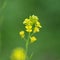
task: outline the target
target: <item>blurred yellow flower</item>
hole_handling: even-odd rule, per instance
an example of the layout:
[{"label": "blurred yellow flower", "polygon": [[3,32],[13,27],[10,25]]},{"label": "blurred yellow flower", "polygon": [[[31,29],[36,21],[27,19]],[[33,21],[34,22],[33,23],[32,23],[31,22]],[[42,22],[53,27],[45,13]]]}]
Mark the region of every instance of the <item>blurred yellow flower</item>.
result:
[{"label": "blurred yellow flower", "polygon": [[26,29],[31,29],[33,27],[30,25],[25,26]]},{"label": "blurred yellow flower", "polygon": [[42,27],[39,21],[37,21],[35,26],[41,28]]},{"label": "blurred yellow flower", "polygon": [[32,32],[32,29],[28,29],[25,31],[29,32]]},{"label": "blurred yellow flower", "polygon": [[33,15],[31,16],[29,16],[29,18],[32,22],[32,24],[37,23],[35,22],[39,20],[37,16]]},{"label": "blurred yellow flower", "polygon": [[20,33],[19,33],[22,38],[24,38],[25,34],[24,35],[24,31],[20,31]]},{"label": "blurred yellow flower", "polygon": [[32,19],[38,20],[38,17],[34,15],[32,15]]},{"label": "blurred yellow flower", "polygon": [[22,48],[17,48],[15,49],[14,49],[11,56],[11,60],[25,60],[26,58],[26,54],[24,49]]},{"label": "blurred yellow flower", "polygon": [[32,23],[31,20],[26,18],[23,23],[23,24],[28,25],[30,25]]},{"label": "blurred yellow flower", "polygon": [[30,25],[26,25],[28,26],[25,26],[27,32],[32,32],[32,26]]},{"label": "blurred yellow flower", "polygon": [[31,39],[31,43],[35,42],[37,40],[35,36],[33,36],[29,39]]},{"label": "blurred yellow flower", "polygon": [[39,32],[39,28],[38,27],[34,27],[34,32],[33,30],[34,33]]}]

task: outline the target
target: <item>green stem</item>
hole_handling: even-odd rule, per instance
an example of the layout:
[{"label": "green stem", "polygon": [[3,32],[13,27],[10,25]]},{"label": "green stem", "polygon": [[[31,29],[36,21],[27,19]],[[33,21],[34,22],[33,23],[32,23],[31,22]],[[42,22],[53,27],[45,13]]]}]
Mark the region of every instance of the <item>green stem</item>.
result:
[{"label": "green stem", "polygon": [[35,34],[34,31],[31,35],[31,36]]},{"label": "green stem", "polygon": [[29,42],[30,34],[29,32],[28,39],[26,41],[26,60],[27,60],[27,56],[28,50]]}]

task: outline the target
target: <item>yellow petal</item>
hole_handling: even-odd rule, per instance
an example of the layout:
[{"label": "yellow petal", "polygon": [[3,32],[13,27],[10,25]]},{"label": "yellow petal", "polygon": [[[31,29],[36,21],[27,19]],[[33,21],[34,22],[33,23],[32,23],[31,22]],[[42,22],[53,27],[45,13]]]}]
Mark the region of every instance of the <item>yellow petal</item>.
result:
[{"label": "yellow petal", "polygon": [[38,20],[38,17],[34,15],[32,15],[32,18],[36,20]]},{"label": "yellow petal", "polygon": [[25,34],[24,35],[24,31],[20,31],[20,33],[19,33],[22,38],[24,38]]},{"label": "yellow petal", "polygon": [[38,27],[34,27],[34,32],[33,30],[34,33],[39,32],[39,28]]},{"label": "yellow petal", "polygon": [[31,39],[31,43],[35,42],[37,40],[35,36],[33,36],[29,39]]},{"label": "yellow petal", "polygon": [[31,29],[33,27],[30,25],[25,26],[26,29]]},{"label": "yellow petal", "polygon": [[25,19],[23,23],[23,24],[28,25],[30,25],[32,23],[30,19]]},{"label": "yellow petal", "polygon": [[37,20],[38,22],[39,18],[37,16],[33,15],[31,16],[29,16],[29,18],[32,22],[32,25],[36,23]]},{"label": "yellow petal", "polygon": [[35,26],[41,28],[42,27],[39,21],[37,21]]},{"label": "yellow petal", "polygon": [[28,29],[25,31],[29,32],[32,32],[32,29]]}]

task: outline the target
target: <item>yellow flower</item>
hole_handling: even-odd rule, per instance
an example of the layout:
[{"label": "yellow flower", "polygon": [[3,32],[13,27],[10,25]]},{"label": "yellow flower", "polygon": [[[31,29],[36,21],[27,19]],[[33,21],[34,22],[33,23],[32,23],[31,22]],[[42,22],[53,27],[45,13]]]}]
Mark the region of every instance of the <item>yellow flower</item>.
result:
[{"label": "yellow flower", "polygon": [[31,16],[29,16],[29,18],[32,22],[32,24],[35,24],[37,20],[38,21],[39,20],[37,16],[33,15]]},{"label": "yellow flower", "polygon": [[35,36],[33,36],[29,39],[31,39],[31,43],[35,42],[37,40]]},{"label": "yellow flower", "polygon": [[32,29],[32,26],[30,25],[25,26],[26,29]]},{"label": "yellow flower", "polygon": [[20,31],[20,33],[19,33],[22,38],[24,38],[25,34],[24,35],[24,31]]},{"label": "yellow flower", "polygon": [[32,32],[32,29],[28,29],[25,31],[29,32]]},{"label": "yellow flower", "polygon": [[41,28],[42,27],[39,21],[37,21],[35,26]]},{"label": "yellow flower", "polygon": [[23,23],[23,24],[28,25],[30,25],[32,23],[31,20],[26,18]]},{"label": "yellow flower", "polygon": [[36,20],[38,20],[38,17],[34,15],[32,15],[32,18]]},{"label": "yellow flower", "polygon": [[39,28],[38,27],[34,27],[34,32],[33,30],[34,33],[39,32]]},{"label": "yellow flower", "polygon": [[11,60],[25,60],[26,58],[26,54],[24,49],[22,48],[17,48],[15,49],[14,49],[11,56]]},{"label": "yellow flower", "polygon": [[30,25],[26,25],[28,26],[25,26],[27,32],[32,32],[32,26]]}]

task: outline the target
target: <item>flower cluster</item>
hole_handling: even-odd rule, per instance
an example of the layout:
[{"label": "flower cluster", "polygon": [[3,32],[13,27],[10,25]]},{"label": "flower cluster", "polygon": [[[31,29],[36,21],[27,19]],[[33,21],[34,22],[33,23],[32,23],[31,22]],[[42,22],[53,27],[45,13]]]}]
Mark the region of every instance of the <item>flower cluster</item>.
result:
[{"label": "flower cluster", "polygon": [[[26,32],[33,34],[39,32],[41,27],[42,27],[39,21],[39,18],[37,16],[33,15],[31,16],[28,17],[30,18],[26,18],[23,22],[24,26],[25,25],[25,31],[22,31],[19,32],[21,33],[19,33],[22,39],[23,38],[25,37],[25,32],[26,30]],[[36,41],[37,40],[35,36],[30,36],[30,42],[32,43]]]}]

